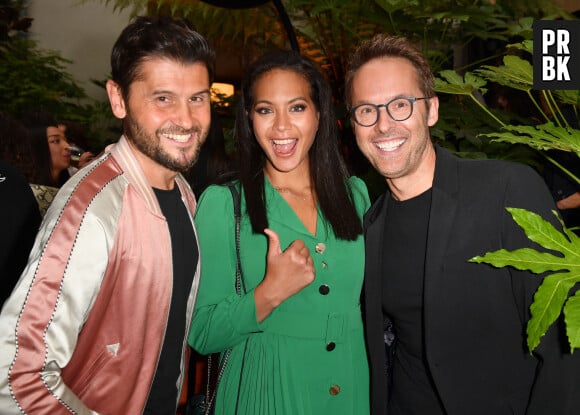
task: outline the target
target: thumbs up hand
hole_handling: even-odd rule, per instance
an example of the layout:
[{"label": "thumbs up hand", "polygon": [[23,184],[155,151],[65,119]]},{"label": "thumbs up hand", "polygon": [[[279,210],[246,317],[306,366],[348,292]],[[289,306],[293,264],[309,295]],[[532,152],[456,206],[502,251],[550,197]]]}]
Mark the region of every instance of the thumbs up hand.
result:
[{"label": "thumbs up hand", "polygon": [[272,310],[285,300],[295,294],[314,281],[315,275],[315,270],[310,252],[302,240],[296,240],[282,252],[278,234],[268,228],[263,231],[267,235],[269,242],[267,257],[267,266],[265,278],[255,289],[254,294],[258,318],[260,322],[270,314]]}]

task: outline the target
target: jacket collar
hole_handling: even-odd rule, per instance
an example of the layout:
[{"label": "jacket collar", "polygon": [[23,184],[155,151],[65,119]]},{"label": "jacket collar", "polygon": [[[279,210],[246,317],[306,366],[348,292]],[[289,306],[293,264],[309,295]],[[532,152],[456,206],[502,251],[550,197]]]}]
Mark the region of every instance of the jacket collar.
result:
[{"label": "jacket collar", "polygon": [[437,145],[434,146],[436,153],[436,164],[434,177],[433,188],[446,193],[452,198],[458,192],[458,170],[457,157],[453,155],[447,150]]},{"label": "jacket collar", "polygon": [[[443,262],[452,233],[458,206],[459,177],[458,170],[458,159],[448,151],[436,145],[436,166],[432,194],[429,224],[427,239],[425,270],[425,292],[435,292],[433,285],[437,285],[439,280],[438,275],[443,268]],[[425,296],[425,308],[429,307],[428,300],[430,296]]]},{"label": "jacket collar", "polygon": [[[437,272],[441,268],[455,217],[457,208],[459,183],[458,165],[457,158],[448,151],[435,144],[436,156],[436,163],[434,179],[432,190],[432,198],[428,234],[426,264],[426,273]],[[364,220],[365,238],[367,249],[366,260],[370,269],[381,270],[382,250],[387,208],[391,192],[388,190],[379,197],[365,215]],[[433,278],[426,278],[426,281],[437,281]],[[377,287],[367,287],[372,290]]]},{"label": "jacket collar", "polygon": [[[127,140],[124,134],[117,143],[109,147],[108,149],[123,170],[129,181],[135,188],[142,198],[149,209],[154,213],[158,215],[163,216],[159,203],[150,184],[147,180],[145,175]],[[176,178],[176,182],[180,189],[182,196],[191,207],[195,208],[195,200],[190,187],[180,173]]]},{"label": "jacket collar", "polygon": [[[434,194],[437,194],[436,200],[440,197],[449,198],[455,198],[458,190],[458,171],[457,158],[448,151],[438,145],[434,145],[436,156],[435,171],[432,189]],[[389,198],[391,193],[387,188],[386,192],[379,197],[365,215],[364,221],[365,229],[378,220],[385,220],[380,216],[384,216]]]}]

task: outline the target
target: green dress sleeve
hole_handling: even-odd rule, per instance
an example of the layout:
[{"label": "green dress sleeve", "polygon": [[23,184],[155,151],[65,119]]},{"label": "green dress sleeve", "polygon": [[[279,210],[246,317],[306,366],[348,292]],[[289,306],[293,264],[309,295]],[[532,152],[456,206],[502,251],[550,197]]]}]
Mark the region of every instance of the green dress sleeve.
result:
[{"label": "green dress sleeve", "polygon": [[363,216],[370,207],[370,200],[367,187],[363,180],[355,176],[351,176],[348,180],[348,185],[351,191],[355,208],[361,220]]},{"label": "green dress sleeve", "polygon": [[200,198],[195,218],[200,250],[201,270],[200,284],[188,340],[189,344],[202,355],[226,350],[245,340],[251,333],[260,331],[257,321],[253,290],[238,296],[235,289],[235,273],[236,257],[234,227],[235,223],[232,196],[227,186],[209,186]]}]

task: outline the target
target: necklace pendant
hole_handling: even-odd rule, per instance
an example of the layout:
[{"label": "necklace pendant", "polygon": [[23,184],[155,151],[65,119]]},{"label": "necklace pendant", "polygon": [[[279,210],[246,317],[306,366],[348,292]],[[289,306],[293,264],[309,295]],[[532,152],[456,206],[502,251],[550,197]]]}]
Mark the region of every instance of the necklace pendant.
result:
[{"label": "necklace pendant", "polygon": [[304,195],[296,193],[290,189],[285,187],[275,187],[277,186],[273,187],[280,193],[285,193],[290,195],[303,201],[307,201],[309,195]]}]

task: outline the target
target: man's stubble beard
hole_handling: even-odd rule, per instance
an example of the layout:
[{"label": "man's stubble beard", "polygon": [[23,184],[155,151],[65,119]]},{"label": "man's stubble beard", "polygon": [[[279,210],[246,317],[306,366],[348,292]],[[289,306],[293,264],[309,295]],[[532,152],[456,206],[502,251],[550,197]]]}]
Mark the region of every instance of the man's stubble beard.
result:
[{"label": "man's stubble beard", "polygon": [[[177,127],[156,130],[153,136],[147,133],[131,114],[128,110],[124,122],[125,135],[130,142],[142,153],[157,163],[173,171],[183,173],[190,169],[196,162],[199,156],[201,147],[207,136],[208,130],[204,131],[199,127],[194,127],[188,130]],[[199,138],[196,143],[197,145],[193,154],[190,158],[182,161],[176,159],[162,149],[159,143],[159,136],[164,132],[182,133],[188,133],[196,134]],[[182,149],[181,152],[185,156],[187,149]]]}]

